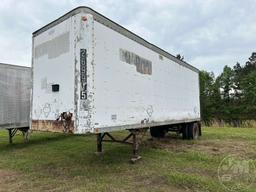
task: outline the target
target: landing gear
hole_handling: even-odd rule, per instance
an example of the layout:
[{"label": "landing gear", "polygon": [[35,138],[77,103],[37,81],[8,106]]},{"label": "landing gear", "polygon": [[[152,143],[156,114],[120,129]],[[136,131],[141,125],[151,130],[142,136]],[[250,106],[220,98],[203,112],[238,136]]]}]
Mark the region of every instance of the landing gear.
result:
[{"label": "landing gear", "polygon": [[97,136],[97,150],[96,154],[101,154],[103,153],[102,148],[102,142],[115,142],[119,143],[128,144],[132,146],[133,155],[131,159],[131,162],[134,163],[140,159],[141,159],[141,157],[138,152],[139,150],[139,144],[140,144],[138,136],[146,132],[147,130],[147,128],[142,128],[144,129],[129,129],[129,135],[124,138],[125,139],[119,140],[115,138],[109,133],[108,132],[102,133],[98,133]]},{"label": "landing gear", "polygon": [[28,137],[29,135],[29,131],[28,133],[29,128],[27,127],[23,127],[21,128],[11,128],[7,129],[9,134],[9,144],[12,144],[13,143],[13,139],[12,138],[16,135],[17,131],[21,131],[23,136],[24,142],[25,143],[27,143],[29,139]]},{"label": "landing gear", "polygon": [[132,135],[132,143],[133,151],[133,155],[131,159],[131,162],[134,163],[140,159],[141,159],[141,157],[138,152],[139,150],[139,144],[138,135],[140,134],[140,130],[136,129],[132,129],[134,130],[130,130],[130,131]]},{"label": "landing gear", "polygon": [[[138,160],[142,158],[141,157],[138,152],[139,150],[139,145],[148,128],[141,128],[139,129],[129,129],[128,131],[130,132],[124,139],[120,140],[121,139],[116,139],[114,136],[107,132],[103,133],[98,133],[97,136],[97,150],[96,154],[102,154],[103,152],[103,147],[102,143],[105,142],[115,142],[119,143],[128,144],[132,146],[133,155],[130,162],[134,163]],[[200,135],[201,137],[201,127],[199,122],[192,122],[190,123],[184,123],[168,125],[153,127],[150,128],[150,133],[152,137],[160,138],[164,137],[167,132],[170,131],[176,132],[178,135],[182,134],[184,140],[185,139],[197,139]],[[139,137],[142,136],[141,138]]]}]

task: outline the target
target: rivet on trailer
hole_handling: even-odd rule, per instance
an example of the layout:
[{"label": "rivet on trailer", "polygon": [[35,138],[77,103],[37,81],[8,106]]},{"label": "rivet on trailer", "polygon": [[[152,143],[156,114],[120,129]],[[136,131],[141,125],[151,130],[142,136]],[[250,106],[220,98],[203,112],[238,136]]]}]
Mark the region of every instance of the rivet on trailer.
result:
[{"label": "rivet on trailer", "polygon": [[[199,70],[140,37],[88,7],[78,7],[33,33],[32,72],[33,86],[32,90],[31,125],[32,130],[59,132],[67,132],[75,134],[83,134],[92,133],[97,135],[97,151],[102,153],[102,142],[119,142],[132,144],[134,153],[134,160],[139,159],[138,152],[138,135],[145,132],[149,127],[152,137],[163,137],[167,131],[174,131],[182,134],[184,139],[195,139],[201,134],[200,125],[199,76]],[[127,130],[131,133],[123,140],[119,140],[112,136],[111,131]]]},{"label": "rivet on trailer", "polygon": [[9,138],[10,145],[13,141],[13,137],[16,135],[17,131],[21,131],[24,139],[24,143],[28,141],[28,137],[30,109],[31,80],[31,68],[14,65],[0,63],[0,129],[4,129],[8,130]]}]

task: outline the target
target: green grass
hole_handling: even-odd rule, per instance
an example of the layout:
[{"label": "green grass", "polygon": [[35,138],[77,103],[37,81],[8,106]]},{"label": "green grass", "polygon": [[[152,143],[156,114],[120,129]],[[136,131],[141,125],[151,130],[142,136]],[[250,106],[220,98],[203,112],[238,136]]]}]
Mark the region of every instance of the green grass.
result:
[{"label": "green grass", "polygon": [[[99,156],[95,155],[96,145],[96,139],[95,135],[84,136],[66,135],[62,134],[33,132],[29,143],[24,144],[21,135],[14,136],[14,144],[10,145],[8,143],[7,131],[0,131],[0,191],[90,191],[94,192],[103,191],[194,191],[227,191],[220,183],[218,179],[217,169],[222,159],[230,154],[235,155],[238,159],[242,157],[252,159],[256,159],[256,129],[251,128],[203,128],[203,135],[198,141],[186,141],[174,135],[168,135],[167,139],[159,140],[149,140],[149,136],[144,138],[140,149],[140,154],[143,158],[134,165],[129,162],[132,150],[130,146],[114,143],[104,143],[104,156]],[[118,137],[124,137],[128,132],[119,132],[114,134]],[[254,192],[256,185],[242,191]]]}]

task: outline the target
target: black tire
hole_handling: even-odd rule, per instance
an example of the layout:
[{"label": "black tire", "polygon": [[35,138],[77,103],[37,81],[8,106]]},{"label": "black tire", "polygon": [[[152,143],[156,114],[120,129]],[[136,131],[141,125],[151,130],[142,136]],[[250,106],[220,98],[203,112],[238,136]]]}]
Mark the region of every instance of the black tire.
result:
[{"label": "black tire", "polygon": [[196,139],[194,140],[198,139],[198,138],[200,134],[200,132],[199,128],[198,123],[191,123],[189,124],[188,125],[188,139]]},{"label": "black tire", "polygon": [[200,132],[200,128],[198,124],[199,123],[194,123],[193,130],[193,139],[198,139],[201,134],[200,135],[201,130]]},{"label": "black tire", "polygon": [[189,123],[187,127],[188,127],[188,139],[193,139],[193,123]]},{"label": "black tire", "polygon": [[188,139],[188,128],[187,124],[184,124],[182,127],[182,138],[184,139]]},{"label": "black tire", "polygon": [[201,124],[202,123],[198,122],[199,132],[199,136],[202,136]]},{"label": "black tire", "polygon": [[167,133],[166,129],[165,129],[161,127],[150,127],[150,132],[151,136],[157,138],[161,138],[165,137],[166,131]]}]

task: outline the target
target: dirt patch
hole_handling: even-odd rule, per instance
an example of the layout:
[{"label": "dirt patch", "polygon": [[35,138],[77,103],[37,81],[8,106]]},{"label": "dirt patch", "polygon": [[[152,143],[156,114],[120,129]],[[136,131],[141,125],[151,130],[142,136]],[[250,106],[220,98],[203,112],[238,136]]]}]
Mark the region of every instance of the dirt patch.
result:
[{"label": "dirt patch", "polygon": [[243,140],[236,140],[234,143],[234,140],[224,140],[226,141],[220,140],[211,140],[209,141],[203,141],[198,144],[193,145],[192,148],[193,149],[205,152],[212,155],[234,155],[238,157],[244,157],[245,155],[247,156],[254,150],[251,145],[247,142]]},{"label": "dirt patch", "polygon": [[186,141],[185,141],[175,136],[167,136],[166,138],[160,139],[149,139],[144,145],[148,145],[153,148],[167,149],[176,152],[180,152],[195,151],[204,152],[211,155],[234,155],[238,157],[243,157],[244,155],[249,156],[253,155],[255,150],[253,146],[248,142],[244,140],[235,140],[235,141],[230,139],[222,140],[217,139],[209,140]]},{"label": "dirt patch", "polygon": [[[135,189],[139,189],[138,188],[147,186],[148,187],[148,191],[160,191],[177,192],[185,192],[190,190],[182,189],[178,188],[170,184],[167,178],[163,176],[157,175],[155,175],[151,174],[153,175],[143,176],[135,176],[134,179],[134,185]],[[135,191],[137,190],[132,190]]]},{"label": "dirt patch", "polygon": [[168,181],[166,177],[162,176],[151,175],[149,176],[138,176],[134,177],[135,183],[136,183],[138,187],[139,186],[143,184],[143,185],[156,186],[167,185],[168,183]]},{"label": "dirt patch", "polygon": [[19,187],[17,186],[21,184],[18,182],[20,177],[22,177],[23,176],[19,173],[14,171],[5,170],[1,170],[0,168],[0,192],[17,191],[18,191]]}]

